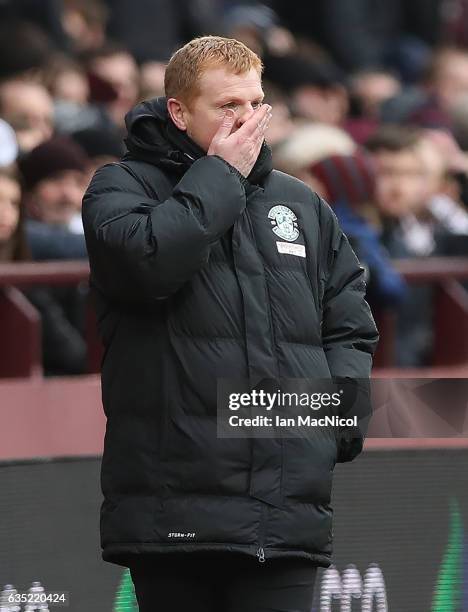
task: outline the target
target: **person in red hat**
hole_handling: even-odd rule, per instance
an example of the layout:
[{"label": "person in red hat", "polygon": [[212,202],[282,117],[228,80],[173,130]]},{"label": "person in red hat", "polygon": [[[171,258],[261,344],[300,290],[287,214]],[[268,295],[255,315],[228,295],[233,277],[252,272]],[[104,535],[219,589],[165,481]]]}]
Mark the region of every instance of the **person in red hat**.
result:
[{"label": "person in red hat", "polygon": [[[87,254],[83,232],[76,228],[76,219],[80,217],[81,199],[85,186],[85,173],[87,157],[82,148],[68,137],[56,136],[36,147],[18,162],[23,185],[22,205],[26,213],[25,230],[27,244],[32,260],[52,260],[85,259]],[[83,373],[86,365],[86,343],[84,339],[83,326],[86,294],[75,287],[42,287],[27,291],[27,297],[41,313],[43,366],[45,375],[66,375]]]},{"label": "person in red hat", "polygon": [[359,150],[350,155],[330,155],[310,165],[308,169],[310,186],[329,202],[360,261],[367,269],[367,297],[372,306],[390,308],[397,306],[405,298],[406,286],[404,281],[393,267],[389,255],[380,241],[378,228],[375,221],[375,206],[373,202],[376,185],[376,172],[371,156]]},{"label": "person in red hat", "polygon": [[83,149],[70,138],[62,136],[56,136],[33,149],[30,154],[20,160],[19,165],[24,185],[24,203],[29,217],[26,223],[26,234],[34,260],[79,259],[87,257],[83,232],[76,228],[75,219],[80,216],[81,200],[85,187],[84,180],[87,158]]}]

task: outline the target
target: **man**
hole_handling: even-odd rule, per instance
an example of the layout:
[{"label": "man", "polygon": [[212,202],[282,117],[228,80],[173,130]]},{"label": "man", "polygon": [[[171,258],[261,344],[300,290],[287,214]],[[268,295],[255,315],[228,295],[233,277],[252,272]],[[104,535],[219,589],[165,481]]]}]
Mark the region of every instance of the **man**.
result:
[{"label": "man", "polygon": [[275,54],[264,55],[265,71],[266,79],[288,93],[289,103],[292,112],[295,118],[338,127],[343,124],[348,114],[349,108],[349,98],[347,90],[343,84],[343,75],[336,65],[332,62],[315,61],[305,58],[298,54],[279,55]]},{"label": "man", "polygon": [[[89,51],[86,58],[86,67],[95,85],[107,86],[110,90],[110,99],[104,101],[105,110],[119,130],[124,128],[124,116],[136,102],[138,98],[139,76],[138,67],[132,55],[123,47],[119,45],[108,43],[97,49]],[[97,92],[93,92],[95,98]]]},{"label": "man", "polygon": [[[84,172],[88,159],[83,149],[67,136],[55,136],[38,145],[26,155],[22,156],[18,164],[24,189],[22,199],[25,214],[24,229],[29,255],[35,261],[82,259],[87,259],[86,245],[81,220],[81,202],[84,190]],[[81,374],[85,371],[87,350],[84,334],[86,287],[46,287],[28,288],[27,297],[41,313],[42,335],[42,354],[45,375],[60,375]]]},{"label": "man", "polygon": [[[402,126],[387,125],[380,128],[366,143],[375,163],[376,173],[375,203],[380,217],[380,240],[392,259],[451,255],[459,250],[466,253],[468,226],[468,215],[456,202],[443,194],[443,180],[446,173],[446,162],[427,132]],[[433,286],[428,283],[408,287],[405,298],[397,308],[396,362],[399,367],[421,367],[430,364],[433,348]]]},{"label": "man", "polygon": [[34,148],[29,154],[21,159],[19,165],[24,185],[24,204],[29,217],[25,225],[26,233],[33,259],[38,260],[81,259],[87,258],[86,246],[81,221],[81,206],[84,189],[88,159],[84,150],[68,136],[55,136]]},{"label": "man", "polygon": [[102,364],[103,405],[108,419],[102,468],[103,503],[101,517],[103,559],[130,567],[141,611],[156,610],[310,610],[316,567],[331,564],[331,472],[336,461],[350,460],[361,450],[362,440],[343,430],[335,436],[329,430],[313,440],[226,438],[216,436],[217,380],[325,377],[368,378],[377,334],[364,294],[363,271],[328,206],[300,181],[272,169],[270,148],[263,141],[272,108],[262,103],[261,62],[253,52],[236,40],[210,36],[192,40],[173,55],[166,69],[165,97],[139,104],[126,118],[129,152],[121,162],[102,167],[95,175],[83,200],[83,219],[105,353]]},{"label": "man", "polygon": [[0,85],[0,116],[10,124],[15,131],[19,148],[22,154],[27,154],[35,148],[52,137],[54,126],[54,111],[53,100],[45,87],[38,83],[17,79],[5,80]]}]

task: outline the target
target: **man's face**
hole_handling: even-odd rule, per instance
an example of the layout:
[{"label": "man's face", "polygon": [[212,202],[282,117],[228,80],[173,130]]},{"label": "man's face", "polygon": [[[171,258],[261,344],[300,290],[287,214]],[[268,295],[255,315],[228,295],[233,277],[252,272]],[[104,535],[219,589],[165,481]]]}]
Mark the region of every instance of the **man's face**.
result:
[{"label": "man's face", "polygon": [[378,117],[380,107],[384,101],[397,95],[401,89],[401,85],[397,78],[384,72],[375,71],[359,75],[353,79],[352,86],[352,91],[354,95],[360,103],[365,116]]},{"label": "man's face", "polygon": [[343,122],[347,115],[349,106],[348,95],[344,87],[337,86],[326,88],[322,88],[310,85],[306,85],[296,89],[292,95],[292,104],[294,111],[299,117],[313,121],[326,124],[339,126]]},{"label": "man's face", "polygon": [[259,73],[254,68],[243,74],[234,74],[220,67],[206,70],[200,78],[199,89],[200,93],[189,105],[181,104],[180,111],[177,115],[176,125],[181,129],[185,129],[190,137],[206,152],[214,136],[221,124],[226,110],[231,109],[235,111],[235,118],[232,130],[233,133],[241,127],[261,104],[264,96]]},{"label": "man's face", "polygon": [[377,174],[376,181],[376,198],[378,207],[384,215],[397,218],[405,216],[410,213],[417,213],[424,205],[426,190],[425,186],[426,174],[423,162],[419,154],[416,150],[410,149],[398,152],[380,151],[373,154],[376,165]]},{"label": "man's face", "polygon": [[19,145],[21,150],[26,152],[31,150],[52,136],[53,128],[53,116],[54,112],[52,99],[45,88],[36,84],[19,82],[12,82],[4,85],[2,92],[2,116],[15,130]]},{"label": "man's face", "polygon": [[83,173],[73,170],[68,170],[46,179],[44,179],[37,184],[30,195],[31,206],[36,217],[40,220],[47,223],[62,225],[68,225],[71,219],[81,208],[81,202],[84,190],[84,178]]},{"label": "man's face", "polygon": [[468,54],[464,53],[456,53],[449,55],[440,68],[434,83],[435,91],[440,103],[445,110],[450,113],[459,100],[468,94]]},{"label": "man's face", "polygon": [[117,125],[122,125],[125,115],[136,102],[138,95],[138,83],[139,77],[138,68],[132,56],[125,52],[120,52],[110,56],[95,59],[91,66],[93,73],[112,85],[117,95],[116,99],[108,104],[108,109]]},{"label": "man's face", "polygon": [[15,231],[19,221],[19,210],[21,193],[18,183],[8,177],[0,175],[0,244],[9,240]]}]

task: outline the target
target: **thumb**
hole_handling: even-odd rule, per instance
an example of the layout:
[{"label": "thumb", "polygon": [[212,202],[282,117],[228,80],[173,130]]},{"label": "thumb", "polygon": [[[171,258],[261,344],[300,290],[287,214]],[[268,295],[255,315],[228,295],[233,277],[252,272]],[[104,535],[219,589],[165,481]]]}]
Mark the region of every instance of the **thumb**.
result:
[{"label": "thumb", "polygon": [[231,109],[226,110],[226,111],[221,124],[216,134],[216,138],[226,138],[230,135],[235,115],[234,111]]}]

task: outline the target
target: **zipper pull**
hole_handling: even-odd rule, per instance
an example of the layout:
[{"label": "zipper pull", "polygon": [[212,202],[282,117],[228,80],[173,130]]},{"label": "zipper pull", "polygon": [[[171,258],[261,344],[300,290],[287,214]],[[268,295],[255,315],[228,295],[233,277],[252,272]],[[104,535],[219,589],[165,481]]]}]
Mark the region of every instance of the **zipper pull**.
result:
[{"label": "zipper pull", "polygon": [[265,562],[264,548],[259,548],[256,553],[258,558],[259,562]]}]

